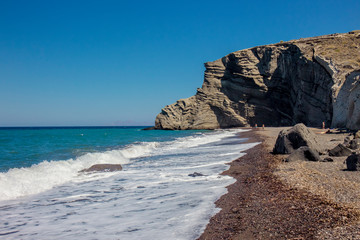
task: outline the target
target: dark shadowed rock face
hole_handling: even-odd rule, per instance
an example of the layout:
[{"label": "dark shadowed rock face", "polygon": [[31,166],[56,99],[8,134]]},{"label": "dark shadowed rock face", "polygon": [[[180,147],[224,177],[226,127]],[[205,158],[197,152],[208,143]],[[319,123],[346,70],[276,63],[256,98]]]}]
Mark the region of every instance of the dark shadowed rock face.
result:
[{"label": "dark shadowed rock face", "polygon": [[296,150],[291,154],[289,156],[285,161],[287,162],[298,161],[322,161],[317,151],[314,150],[306,146],[302,146]]},{"label": "dark shadowed rock face", "polygon": [[301,122],[309,126],[321,126],[322,122],[326,122],[326,126],[349,126],[353,128],[360,127],[360,106],[356,101],[357,93],[360,93],[360,89],[352,87],[359,81],[360,57],[360,34],[339,34],[298,40],[282,43],[256,47],[235,52],[213,62],[206,63],[204,82],[202,88],[198,89],[196,95],[186,99],[182,99],[171,105],[166,106],[157,117],[155,123],[155,129],[209,129],[248,126],[257,123],[258,125],[275,126],[291,125]]},{"label": "dark shadowed rock face", "polygon": [[349,156],[346,160],[347,170],[352,171],[359,171],[360,169],[360,154],[353,154]]},{"label": "dark shadowed rock face", "polygon": [[338,156],[336,157],[343,156],[348,156],[352,154],[352,153],[351,149],[347,148],[344,144],[338,144],[337,146],[332,149],[328,151],[329,156]]},{"label": "dark shadowed rock face", "polygon": [[356,139],[354,139],[349,142],[349,148],[353,150],[359,149],[360,147],[360,139],[358,138]]},{"label": "dark shadowed rock face", "polygon": [[320,148],[320,144],[317,141],[315,134],[308,129],[304,124],[300,123],[291,128],[287,130],[282,130],[279,134],[277,138],[276,143],[273,150],[273,153],[278,154],[291,154],[297,149],[303,146],[306,146],[318,152],[318,153],[322,153],[323,149]]},{"label": "dark shadowed rock face", "polygon": [[89,168],[85,169],[79,172],[107,172],[120,171],[122,170],[122,166],[119,164],[95,164]]}]

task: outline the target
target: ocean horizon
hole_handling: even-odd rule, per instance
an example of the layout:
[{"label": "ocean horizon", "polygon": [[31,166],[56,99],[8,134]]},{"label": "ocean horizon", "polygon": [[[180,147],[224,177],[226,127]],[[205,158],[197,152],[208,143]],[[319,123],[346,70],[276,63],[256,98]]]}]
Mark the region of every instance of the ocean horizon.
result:
[{"label": "ocean horizon", "polygon": [[94,126],[87,126],[85,125],[83,126],[79,125],[81,126],[0,126],[0,129],[50,129],[55,128],[64,129],[68,128],[72,129],[79,128],[85,129],[88,128],[142,128],[153,127],[150,125],[143,125],[145,126],[140,125],[118,126],[108,126],[104,125]]},{"label": "ocean horizon", "polygon": [[[228,163],[243,155],[243,151],[256,145],[258,143],[245,143],[246,139],[237,136],[246,129],[169,131],[154,130],[142,131],[146,126],[76,126],[54,127],[0,127],[0,209],[2,213],[0,217],[0,236],[4,236],[8,239],[52,239],[56,238],[87,239],[91,238],[102,239],[194,239],[200,236],[211,217],[219,211],[214,202],[221,196],[227,192],[226,187],[234,182],[234,178],[220,174],[229,168]],[[124,170],[115,172],[98,172],[84,173],[80,171],[95,164],[121,164]]]}]

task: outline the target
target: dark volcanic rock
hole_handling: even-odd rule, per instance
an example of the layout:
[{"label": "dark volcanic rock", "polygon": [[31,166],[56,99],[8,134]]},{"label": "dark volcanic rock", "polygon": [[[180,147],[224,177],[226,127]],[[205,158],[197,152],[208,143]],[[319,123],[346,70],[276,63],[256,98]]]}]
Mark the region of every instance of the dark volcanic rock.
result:
[{"label": "dark volcanic rock", "polygon": [[329,141],[341,141],[341,139],[332,139]]},{"label": "dark volcanic rock", "polygon": [[346,160],[347,170],[352,171],[356,171],[360,170],[360,154],[353,154],[349,156]]},{"label": "dark volcanic rock", "polygon": [[343,144],[344,146],[349,147],[350,147],[350,143],[351,139],[348,135],[347,137],[345,137]]},{"label": "dark volcanic rock", "polygon": [[79,172],[107,172],[120,171],[122,170],[122,166],[119,164],[95,164],[89,168],[85,169]]},{"label": "dark volcanic rock", "polygon": [[195,172],[191,174],[188,174],[188,176],[192,177],[205,176],[207,176],[201,173]]},{"label": "dark volcanic rock", "polygon": [[358,139],[354,139],[349,142],[349,148],[353,150],[355,150],[359,148],[360,148],[360,138],[356,138]]},{"label": "dark volcanic rock", "polygon": [[287,162],[298,161],[322,161],[317,151],[314,150],[306,146],[302,146],[294,151],[285,161]]},{"label": "dark volcanic rock", "polygon": [[329,157],[325,157],[322,161],[321,159],[321,162],[333,162],[334,160],[333,159]]},{"label": "dark volcanic rock", "polygon": [[336,157],[343,156],[348,156],[352,154],[352,153],[351,149],[348,148],[342,144],[338,144],[337,146],[332,149],[328,151],[329,156],[338,156]]},{"label": "dark volcanic rock", "polygon": [[282,130],[279,134],[277,138],[275,146],[272,153],[279,154],[289,154],[293,152],[297,149],[303,146],[307,146],[312,149],[320,153],[322,152],[322,150],[316,139],[315,134],[308,129],[304,124],[298,124],[290,129],[286,130]]}]

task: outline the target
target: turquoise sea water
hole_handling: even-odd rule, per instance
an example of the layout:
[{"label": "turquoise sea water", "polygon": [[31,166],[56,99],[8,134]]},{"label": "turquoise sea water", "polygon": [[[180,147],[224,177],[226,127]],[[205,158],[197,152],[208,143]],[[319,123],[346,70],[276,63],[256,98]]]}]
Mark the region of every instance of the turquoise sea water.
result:
[{"label": "turquoise sea water", "polygon": [[[0,128],[0,237],[11,239],[196,239],[204,229],[209,220],[217,211],[214,202],[226,192],[226,186],[234,182],[233,178],[219,174],[228,168],[227,163],[243,155],[242,151],[252,147],[257,143],[247,144],[238,135],[242,130],[196,131],[143,131],[141,127],[75,127],[71,128]],[[80,171],[100,163],[119,164],[123,165],[123,170],[118,172],[104,172],[84,173]],[[194,177],[190,174],[197,172],[202,175]]]},{"label": "turquoise sea water", "polygon": [[29,167],[42,161],[61,160],[75,158],[87,153],[106,151],[115,149],[119,149],[129,144],[143,142],[160,142],[172,140],[179,137],[189,136],[196,132],[202,131],[143,131],[143,127],[27,127],[25,128],[0,128],[0,172],[8,171],[10,168]]}]

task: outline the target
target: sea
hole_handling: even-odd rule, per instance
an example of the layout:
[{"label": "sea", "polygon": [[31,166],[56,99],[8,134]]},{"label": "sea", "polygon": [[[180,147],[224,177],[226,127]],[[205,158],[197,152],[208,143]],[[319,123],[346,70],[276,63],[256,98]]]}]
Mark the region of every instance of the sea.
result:
[{"label": "sea", "polygon": [[[234,179],[221,173],[229,168],[228,163],[244,155],[243,151],[253,147],[258,143],[246,143],[246,139],[239,137],[239,133],[247,130],[238,129],[206,131],[202,130],[172,131],[158,130],[142,130],[143,127],[28,127],[24,128],[0,128],[0,239],[130,239],[196,239],[201,235],[212,216],[219,211],[214,202],[227,192],[226,186],[235,183]],[[114,172],[80,172],[96,164],[122,164],[123,170]]]}]

